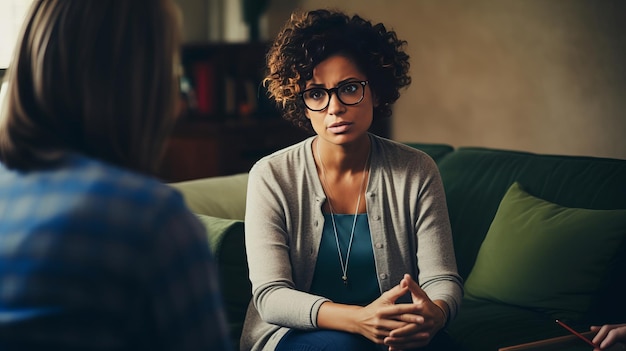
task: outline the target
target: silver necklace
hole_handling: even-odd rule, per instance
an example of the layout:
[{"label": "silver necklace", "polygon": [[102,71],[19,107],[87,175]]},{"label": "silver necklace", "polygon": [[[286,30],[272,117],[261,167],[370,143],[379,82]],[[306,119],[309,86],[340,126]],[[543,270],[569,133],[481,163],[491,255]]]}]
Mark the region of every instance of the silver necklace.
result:
[{"label": "silver necklace", "polygon": [[[348,281],[347,273],[348,269],[348,264],[352,246],[357,218],[360,205],[361,195],[364,183],[365,175],[369,159],[369,153],[365,162],[361,182],[359,189],[355,211],[352,226],[345,262],[345,265],[341,251],[334,215],[335,215],[331,200],[329,195],[327,198],[331,215],[331,219],[333,227],[339,259],[342,270],[342,278],[343,282],[347,287]],[[327,184],[325,166],[319,148],[319,139],[316,143],[316,148],[322,169],[322,174],[323,182],[327,189],[330,195],[330,188]]]}]

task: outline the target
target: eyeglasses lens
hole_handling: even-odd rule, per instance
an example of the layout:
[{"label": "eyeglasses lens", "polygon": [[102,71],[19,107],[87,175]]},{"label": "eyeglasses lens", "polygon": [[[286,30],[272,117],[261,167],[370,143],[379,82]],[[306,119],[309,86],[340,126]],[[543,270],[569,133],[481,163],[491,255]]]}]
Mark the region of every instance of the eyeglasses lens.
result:
[{"label": "eyeglasses lens", "polygon": [[331,89],[319,88],[314,88],[304,91],[302,96],[305,104],[309,109],[316,111],[320,111],[324,109],[328,106],[330,99],[330,95],[334,90],[341,103],[345,105],[356,105],[364,98],[364,84],[361,82],[348,82]]}]

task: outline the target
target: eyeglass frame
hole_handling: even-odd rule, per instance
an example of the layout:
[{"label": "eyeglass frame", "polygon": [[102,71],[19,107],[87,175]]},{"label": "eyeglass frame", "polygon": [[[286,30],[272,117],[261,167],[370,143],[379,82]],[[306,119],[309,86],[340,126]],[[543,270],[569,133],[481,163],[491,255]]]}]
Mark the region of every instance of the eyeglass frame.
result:
[{"label": "eyeglass frame", "polygon": [[[363,81],[348,81],[340,84],[335,87],[328,89],[321,87],[315,87],[304,90],[299,95],[305,107],[310,110],[316,112],[322,111],[326,109],[330,104],[331,97],[333,92],[337,98],[343,105],[348,106],[353,106],[358,104],[363,101],[365,94],[365,88],[369,83],[368,79]],[[304,99],[304,95],[307,91],[318,89],[325,91],[328,95],[328,99],[327,103],[323,108],[319,109],[313,109],[308,106]],[[352,83],[357,83],[361,85],[362,89],[362,93],[361,97],[357,102],[349,104],[344,102],[340,97],[338,93],[339,88]]]}]

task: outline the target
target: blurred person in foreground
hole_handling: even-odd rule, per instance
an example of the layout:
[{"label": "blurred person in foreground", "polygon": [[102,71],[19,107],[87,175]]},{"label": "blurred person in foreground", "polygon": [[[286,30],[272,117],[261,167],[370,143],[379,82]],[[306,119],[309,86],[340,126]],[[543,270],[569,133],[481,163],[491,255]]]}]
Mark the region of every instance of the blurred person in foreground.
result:
[{"label": "blurred person in foreground", "polygon": [[226,324],[217,282],[217,272],[202,225],[186,207],[180,194],[152,176],[164,148],[164,142],[174,121],[178,92],[180,14],[172,0],[40,0],[34,2],[25,21],[7,77],[5,97],[0,114],[0,350],[230,350]]}]

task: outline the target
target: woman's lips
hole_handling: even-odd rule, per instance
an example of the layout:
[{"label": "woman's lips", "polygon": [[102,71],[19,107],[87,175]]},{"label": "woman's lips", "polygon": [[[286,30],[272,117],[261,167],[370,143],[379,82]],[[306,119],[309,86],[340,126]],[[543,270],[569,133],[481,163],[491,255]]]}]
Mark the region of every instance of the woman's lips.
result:
[{"label": "woman's lips", "polygon": [[339,123],[335,123],[330,125],[328,128],[329,131],[336,134],[339,134],[347,132],[351,128],[351,124],[346,122],[341,122]]}]

